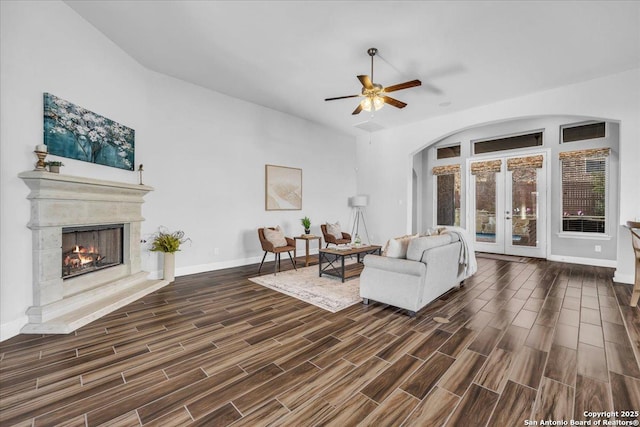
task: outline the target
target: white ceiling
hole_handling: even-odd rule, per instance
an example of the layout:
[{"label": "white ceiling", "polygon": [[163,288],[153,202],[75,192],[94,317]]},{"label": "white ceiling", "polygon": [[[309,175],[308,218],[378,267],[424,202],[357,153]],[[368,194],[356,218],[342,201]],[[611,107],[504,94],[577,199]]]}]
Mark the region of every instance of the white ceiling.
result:
[{"label": "white ceiling", "polygon": [[[496,101],[640,67],[640,2],[592,1],[526,1],[407,1],[81,1],[67,0],[67,4],[145,67],[225,94],[294,115],[355,135],[365,132],[353,126],[366,121],[388,128]],[[324,98],[359,93],[361,86],[355,75],[370,74],[370,59],[366,52],[370,46],[380,50],[374,66],[374,81],[386,86],[418,78],[424,83],[421,87],[395,92],[394,97],[409,104],[401,111],[388,105],[371,117],[367,111],[352,117],[358,98],[325,102]]]}]

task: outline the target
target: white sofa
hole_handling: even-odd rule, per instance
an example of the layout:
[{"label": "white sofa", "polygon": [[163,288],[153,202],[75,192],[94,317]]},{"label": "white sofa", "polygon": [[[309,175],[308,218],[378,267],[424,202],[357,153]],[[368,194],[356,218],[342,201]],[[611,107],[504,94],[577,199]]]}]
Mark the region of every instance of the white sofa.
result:
[{"label": "white sofa", "polygon": [[459,233],[447,233],[439,235],[413,238],[409,243],[407,250],[406,259],[394,258],[375,255],[367,255],[363,261],[365,266],[360,279],[360,295],[363,299],[363,304],[369,304],[369,299],[408,310],[411,316],[415,316],[416,312],[452,288],[459,286],[465,277],[465,268],[461,262],[464,249]]}]

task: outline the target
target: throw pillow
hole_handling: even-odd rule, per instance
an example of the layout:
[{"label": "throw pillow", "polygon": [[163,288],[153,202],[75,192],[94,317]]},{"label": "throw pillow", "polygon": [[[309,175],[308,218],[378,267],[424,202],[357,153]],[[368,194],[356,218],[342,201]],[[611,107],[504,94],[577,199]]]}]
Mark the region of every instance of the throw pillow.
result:
[{"label": "throw pillow", "polygon": [[274,248],[287,246],[287,242],[283,233],[279,226],[276,226],[274,230],[266,227],[264,229],[264,235],[267,241],[273,244]]},{"label": "throw pillow", "polygon": [[422,237],[412,240],[408,246],[406,254],[407,259],[415,261],[422,261],[425,252],[433,248],[446,245],[458,240],[457,235],[447,233],[445,234]]},{"label": "throw pillow", "polygon": [[392,239],[389,240],[383,253],[383,256],[394,258],[400,258],[405,259],[407,254],[407,249],[410,242],[414,239],[418,237],[418,234],[414,235],[407,235]]},{"label": "throw pillow", "polygon": [[342,232],[339,221],[334,224],[326,223],[326,227],[327,233],[333,236],[337,239],[342,239]]},{"label": "throw pillow", "polygon": [[435,229],[431,228],[429,228],[420,236],[430,236],[436,234],[436,233]]}]

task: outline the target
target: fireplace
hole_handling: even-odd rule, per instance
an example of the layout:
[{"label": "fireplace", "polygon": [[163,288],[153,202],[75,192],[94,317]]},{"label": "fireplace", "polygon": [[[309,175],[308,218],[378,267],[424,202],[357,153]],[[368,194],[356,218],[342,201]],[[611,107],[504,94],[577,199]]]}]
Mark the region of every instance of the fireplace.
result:
[{"label": "fireplace", "polygon": [[149,279],[141,267],[141,230],[143,197],[154,188],[144,185],[110,181],[38,171],[28,171],[19,174],[30,190],[31,216],[27,225],[32,231],[33,257],[33,305],[27,310],[28,322],[22,329],[22,333],[69,333],[86,324],[166,285],[169,281]]},{"label": "fireplace", "polygon": [[123,234],[124,224],[105,225],[62,228],[62,279],[68,279],[80,275],[118,265],[123,263]]}]

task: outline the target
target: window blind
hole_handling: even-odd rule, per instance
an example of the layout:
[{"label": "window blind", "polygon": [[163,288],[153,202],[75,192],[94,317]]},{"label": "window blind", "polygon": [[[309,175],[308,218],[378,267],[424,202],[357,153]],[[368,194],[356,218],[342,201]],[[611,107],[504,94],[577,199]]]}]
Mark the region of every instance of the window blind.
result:
[{"label": "window blind", "polygon": [[609,149],[596,149],[571,152],[564,156],[561,154],[563,224],[563,231],[594,233],[605,233],[607,160],[605,156],[609,154]]}]

